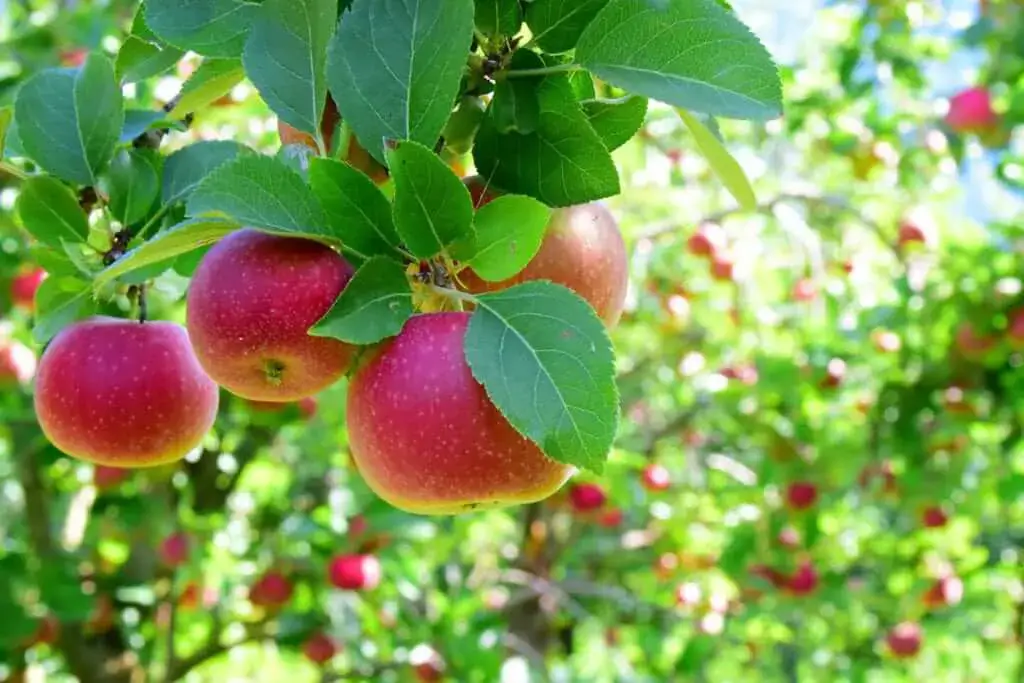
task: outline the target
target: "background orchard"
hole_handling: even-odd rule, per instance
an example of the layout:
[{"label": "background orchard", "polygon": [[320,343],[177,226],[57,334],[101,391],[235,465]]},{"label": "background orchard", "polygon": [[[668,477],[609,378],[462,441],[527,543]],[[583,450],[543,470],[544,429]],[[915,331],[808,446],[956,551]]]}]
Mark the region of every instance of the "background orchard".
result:
[{"label": "background orchard", "polygon": [[[274,410],[223,393],[215,427],[201,449],[181,463],[137,471],[95,467],[66,457],[42,439],[32,411],[32,375],[42,346],[32,332],[43,263],[15,208],[25,165],[9,153],[0,162],[0,669],[6,680],[500,681],[1024,681],[1024,240],[1024,146],[1024,9],[1014,0],[792,2],[733,0],[732,7],[760,36],[781,67],[786,114],[768,122],[721,121],[722,138],[757,192],[754,208],[740,208],[707,151],[671,107],[652,102],[640,134],[614,152],[623,192],[609,201],[630,251],[630,288],[623,320],[612,332],[623,418],[604,473],[583,472],[544,503],[445,518],[406,515],[374,496],[351,465],[345,425],[345,381],[312,399]],[[25,79],[45,68],[79,66],[89,50],[116,56],[130,37],[136,2],[0,2],[0,107],[10,106]],[[194,95],[195,114],[156,143],[171,151],[201,140],[235,140],[272,156],[282,147],[276,119],[238,65],[227,59]],[[131,106],[156,110],[174,100],[201,60],[190,53],[168,56],[167,71],[123,87]],[[148,316],[181,322],[192,261],[158,274],[147,290]],[[134,302],[123,290],[105,306],[128,317]],[[473,172],[472,157],[450,152],[446,159],[462,175]],[[0,108],[0,142],[11,111]]]}]

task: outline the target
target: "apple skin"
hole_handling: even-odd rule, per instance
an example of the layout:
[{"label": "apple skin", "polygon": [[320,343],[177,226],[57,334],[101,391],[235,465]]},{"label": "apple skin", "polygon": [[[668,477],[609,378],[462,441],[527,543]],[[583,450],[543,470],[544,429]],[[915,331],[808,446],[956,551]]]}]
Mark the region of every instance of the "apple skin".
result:
[{"label": "apple skin", "polygon": [[34,310],[35,304],[34,300],[36,292],[43,281],[47,276],[47,272],[40,268],[34,268],[15,275],[11,282],[11,298],[14,305],[27,310]]},{"label": "apple skin", "polygon": [[165,565],[172,568],[180,567],[188,561],[190,553],[190,540],[188,535],[182,532],[176,532],[165,538],[160,547],[160,558]]},{"label": "apple skin", "polygon": [[356,349],[335,339],[311,336],[307,331],[327,313],[354,273],[352,266],[329,247],[310,240],[276,236],[245,228],[228,236],[208,251],[194,273],[188,294],[187,329],[200,363],[217,383],[240,397],[256,401],[293,402],[315,394],[338,380],[348,369]]},{"label": "apple skin", "polygon": [[72,324],[56,336],[40,360],[35,393],[35,411],[44,434],[53,445],[69,455],[97,464],[119,467],[147,467],[176,462],[199,445],[214,423],[219,403],[219,389],[201,368],[182,326],[167,322],[139,322],[98,317]]},{"label": "apple skin", "polygon": [[[348,143],[343,160],[364,173],[379,185],[387,181],[389,177],[388,170],[371,156],[367,150],[361,145],[353,134],[349,133]],[[335,134],[341,121],[341,116],[333,99],[328,95],[321,121],[321,131],[327,153],[330,154],[333,148]],[[304,144],[315,152],[319,152],[316,140],[312,135],[298,130],[283,122],[278,121],[278,130],[282,145],[295,144]]]},{"label": "apple skin", "polygon": [[[467,291],[478,293],[498,291],[528,281],[547,280],[569,288],[588,302],[608,327],[616,326],[624,308],[628,285],[628,257],[625,243],[614,217],[601,203],[587,204],[554,209],[539,251],[523,270],[511,278],[500,282],[486,282],[469,269],[459,272],[459,279]],[[477,177],[464,180],[477,207],[498,196],[498,191],[491,188],[483,189],[482,180]]]},{"label": "apple skin", "polygon": [[690,254],[699,257],[704,257],[713,258],[722,248],[725,241],[720,229],[717,225],[709,223],[703,223],[697,227],[693,234],[688,237],[687,242],[687,248]]},{"label": "apple skin", "polygon": [[380,564],[376,557],[366,554],[347,554],[334,557],[330,562],[328,568],[328,578],[330,583],[337,588],[345,590],[370,590],[377,587],[380,583],[382,574]]},{"label": "apple skin", "polygon": [[620,507],[615,507],[605,511],[599,516],[597,521],[599,525],[605,528],[616,528],[622,525],[624,518],[624,512]]},{"label": "apple skin", "polygon": [[37,361],[35,353],[28,347],[15,340],[0,339],[0,389],[4,389],[18,385],[26,385],[30,383],[37,371]]},{"label": "apple skin", "polygon": [[818,491],[816,485],[810,482],[799,481],[791,483],[788,487],[786,493],[786,500],[788,507],[794,510],[806,510],[811,508],[816,504],[818,496]]},{"label": "apple skin", "polygon": [[925,528],[943,528],[948,522],[948,515],[941,507],[933,505],[924,509],[922,516],[922,522]]},{"label": "apple skin", "polygon": [[292,596],[294,588],[290,580],[282,573],[272,569],[260,577],[249,589],[249,600],[254,605],[266,608],[280,608],[289,602]]},{"label": "apple skin", "polygon": [[886,636],[886,642],[891,653],[898,658],[908,658],[916,656],[922,647],[922,634],[920,626],[916,623],[910,622],[902,622],[894,627]]},{"label": "apple skin", "polygon": [[958,133],[982,133],[993,130],[999,126],[999,117],[992,107],[991,96],[987,88],[975,86],[962,91],[951,98],[945,120],[950,129]]},{"label": "apple skin", "polygon": [[790,593],[797,596],[804,596],[810,594],[817,588],[819,581],[818,573],[809,561],[805,561],[799,565],[794,573],[785,580],[785,589]]},{"label": "apple skin", "polygon": [[315,664],[321,666],[327,663],[336,655],[338,648],[332,639],[324,633],[318,632],[308,637],[302,646],[303,654],[311,661]]},{"label": "apple skin", "polygon": [[383,343],[355,373],[348,390],[348,425],[350,450],[358,470],[376,494],[399,509],[420,514],[455,514],[483,507],[497,507],[543,500],[559,489],[574,469],[547,458],[535,444],[519,434],[492,403],[482,385],[473,377],[464,355],[464,339],[471,314],[461,312],[420,314],[410,319],[398,336]]}]

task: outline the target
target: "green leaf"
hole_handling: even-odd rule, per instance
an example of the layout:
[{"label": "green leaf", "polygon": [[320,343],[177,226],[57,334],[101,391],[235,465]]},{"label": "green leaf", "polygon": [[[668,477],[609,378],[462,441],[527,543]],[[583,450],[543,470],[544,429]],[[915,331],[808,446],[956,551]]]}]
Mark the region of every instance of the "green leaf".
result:
[{"label": "green leaf", "polygon": [[662,0],[655,4],[647,0],[611,0],[585,30],[576,47],[576,60],[600,79],[634,94],[643,95],[675,106],[716,116],[744,119],[769,119],[780,115],[782,110],[781,86],[777,69],[766,49],[741,21],[712,0]]},{"label": "green leaf", "polygon": [[115,219],[125,225],[133,224],[145,216],[156,199],[160,190],[160,178],[153,161],[140,151],[132,149],[119,151],[113,159],[107,172],[103,188],[109,196],[109,207]]},{"label": "green leaf", "polygon": [[378,256],[370,259],[357,271],[329,312],[309,331],[312,336],[330,337],[353,344],[373,344],[399,333],[406,322],[413,314],[412,290],[407,276],[401,263],[385,257]]},{"label": "green leaf", "polygon": [[343,245],[364,257],[393,254],[400,241],[391,213],[391,206],[386,197],[372,180],[362,172],[340,161],[318,157],[311,161],[309,171],[309,181],[327,216],[327,223],[332,233],[339,237]]},{"label": "green leaf", "polygon": [[407,0],[403,1],[355,0],[343,18],[329,50],[327,73],[330,90],[342,116],[363,146],[378,161],[385,162],[384,140],[413,140],[432,148],[437,141],[456,101],[473,33],[474,0]]},{"label": "green leaf", "polygon": [[13,109],[10,107],[0,107],[0,157],[3,159],[8,130],[13,118]]},{"label": "green leaf", "polygon": [[184,55],[184,51],[174,47],[154,43],[133,35],[128,37],[120,47],[115,62],[115,71],[118,78],[125,83],[135,83],[161,74],[172,68]]},{"label": "green leaf", "polygon": [[593,99],[581,103],[589,121],[608,149],[613,151],[627,142],[633,137],[644,123],[648,105],[648,99],[638,96],[626,96],[621,98],[611,100]]},{"label": "green leaf", "polygon": [[33,330],[33,337],[37,344],[46,344],[62,329],[71,323],[94,314],[97,310],[96,302],[91,298],[89,285],[86,281],[74,278],[58,277],[51,276],[43,281],[36,293],[35,301],[36,315]]},{"label": "green leaf", "polygon": [[574,49],[584,30],[609,1],[607,0],[535,0],[526,8],[526,21],[534,35],[533,41],[541,47],[545,52],[554,53],[566,52]]},{"label": "green leaf", "polygon": [[80,69],[46,69],[29,78],[20,88],[15,107],[15,119],[21,144],[27,156],[48,172],[64,180],[85,185],[93,185],[97,175],[109,161],[117,144],[124,117],[122,97],[111,62],[101,55],[92,52]]},{"label": "green leaf", "polygon": [[316,151],[305,144],[298,143],[284,145],[275,153],[274,157],[279,160],[301,176],[308,183],[308,172],[311,160],[317,156]]},{"label": "green leaf", "polygon": [[311,190],[299,175],[282,162],[271,157],[255,155],[244,155],[222,164],[208,175],[193,191],[187,202],[187,213],[191,216],[206,214],[226,215],[242,224],[277,234],[309,237],[330,241],[334,238],[322,208]]},{"label": "green leaf", "polygon": [[236,59],[204,59],[185,83],[170,114],[171,118],[181,118],[192,112],[202,109],[230,92],[244,78],[245,74],[241,61]]},{"label": "green leaf", "polygon": [[523,20],[519,0],[475,0],[475,24],[478,30],[488,36],[514,36],[519,30]]},{"label": "green leaf", "polygon": [[446,246],[468,234],[472,228],[473,210],[472,201],[467,188],[441,158],[418,142],[400,142],[389,154],[389,164],[395,185],[393,216],[397,230],[410,252],[418,258],[430,258],[440,253]]},{"label": "green leaf", "polygon": [[[540,105],[536,79],[516,78],[502,80],[496,84],[489,112],[496,130],[502,134],[514,132],[526,135],[535,132],[539,124],[540,114]],[[533,54],[526,52],[522,54]]]},{"label": "green leaf", "polygon": [[596,99],[596,91],[593,78],[590,73],[584,70],[578,70],[568,74],[569,80],[575,94],[577,100],[591,100]]},{"label": "green leaf", "polygon": [[150,129],[173,126],[177,124],[169,118],[165,112],[148,110],[130,109],[125,111],[124,123],[119,138],[120,143],[129,143]]},{"label": "green leaf", "polygon": [[702,123],[698,117],[682,109],[676,109],[677,112],[693,136],[701,152],[714,172],[733,196],[744,209],[752,210],[758,205],[753,189],[742,168],[715,135]]},{"label": "green leaf", "polygon": [[534,197],[551,206],[569,206],[619,194],[619,181],[617,171],[609,152],[576,101],[573,90],[565,76],[539,78],[537,93],[540,105],[540,117],[537,131],[527,135],[513,133],[501,134],[488,116],[477,135],[474,158],[479,173],[504,190]]},{"label": "green leaf", "polygon": [[87,239],[89,229],[87,216],[81,207],[75,194],[65,185],[53,177],[45,176],[33,176],[23,183],[16,202],[16,208],[24,228],[37,240],[59,250],[63,250],[63,242],[82,243]]},{"label": "green leaf", "polygon": [[338,12],[337,0],[265,0],[259,9],[244,51],[243,60],[246,74],[267,104],[280,120],[297,129],[318,136],[327,92],[325,69],[327,47],[337,22]]},{"label": "green leaf", "polygon": [[238,230],[241,226],[236,222],[220,218],[196,218],[183,221],[155,235],[149,240],[128,252],[97,275],[94,280],[93,287],[99,289],[121,276],[131,272],[214,243],[233,231]]},{"label": "green leaf", "polygon": [[689,640],[675,667],[676,673],[695,674],[701,671],[709,658],[713,656],[714,652],[720,645],[720,639],[709,635],[697,633]]},{"label": "green leaf", "polygon": [[569,289],[547,282],[530,282],[495,293],[479,296],[465,339],[466,358],[476,379],[482,383],[491,399],[517,430],[537,444],[550,458],[601,473],[617,429],[619,406],[614,374],[614,355],[606,329],[591,307]]},{"label": "green leaf", "polygon": [[475,231],[469,238],[452,249],[454,257],[471,266],[474,272],[484,280],[498,282],[511,278],[522,270],[537,253],[542,243],[551,214],[551,209],[535,199],[519,195],[501,195],[477,210],[474,222]]},{"label": "green leaf", "polygon": [[71,260],[67,254],[44,244],[34,244],[29,249],[29,256],[31,261],[35,263],[52,276],[69,276],[76,277],[81,274],[79,268]]},{"label": "green leaf", "polygon": [[201,141],[187,146],[171,154],[165,161],[162,186],[162,203],[169,204],[185,200],[199,183],[211,172],[222,164],[241,155],[252,154],[252,150],[237,142],[225,140],[221,141]]},{"label": "green leaf", "polygon": [[145,22],[153,32],[166,42],[181,49],[191,50],[208,57],[237,57],[241,55],[247,36],[259,5],[241,0],[145,0]]}]

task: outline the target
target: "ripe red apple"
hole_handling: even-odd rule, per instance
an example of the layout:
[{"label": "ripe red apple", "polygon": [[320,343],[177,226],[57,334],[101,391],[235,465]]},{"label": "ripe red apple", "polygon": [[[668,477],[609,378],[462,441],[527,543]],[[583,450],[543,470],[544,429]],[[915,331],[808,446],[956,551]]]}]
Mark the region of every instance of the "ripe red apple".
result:
[{"label": "ripe red apple", "polygon": [[936,505],[932,505],[925,508],[922,514],[922,519],[923,525],[927,528],[940,528],[945,526],[948,522],[948,516],[941,506]]},{"label": "ripe red apple", "polygon": [[249,600],[253,605],[265,608],[280,608],[289,602],[293,593],[293,586],[290,580],[282,573],[276,570],[271,570],[261,576],[249,589]]},{"label": "ripe red apple", "polygon": [[475,380],[464,357],[464,341],[470,313],[455,312],[418,315],[408,321],[399,335],[379,346],[355,373],[349,386],[347,416],[350,448],[358,471],[376,493],[399,509],[426,514],[454,514],[473,509],[539,501],[558,490],[574,469],[547,458],[535,444],[519,434],[492,403],[482,385]]},{"label": "ripe red apple", "polygon": [[711,275],[715,280],[723,282],[732,282],[734,278],[734,264],[730,257],[726,255],[716,254],[713,258],[711,264]]},{"label": "ripe red apple", "polygon": [[799,565],[794,573],[786,579],[785,587],[787,591],[794,595],[801,596],[807,595],[811,593],[817,588],[819,581],[818,573],[810,562],[806,560]]},{"label": "ripe red apple", "polygon": [[167,566],[173,568],[179,567],[187,562],[190,554],[190,540],[188,535],[183,532],[176,532],[165,538],[160,547],[160,556],[163,563]]},{"label": "ripe red apple", "polygon": [[891,653],[898,658],[909,658],[917,655],[921,648],[922,642],[922,634],[920,626],[913,622],[902,622],[894,627],[886,636],[886,642]]},{"label": "ripe red apple", "polygon": [[317,632],[306,639],[302,646],[303,654],[316,665],[321,666],[327,663],[336,655],[338,649],[332,638],[323,632]]},{"label": "ripe red apple", "polygon": [[938,578],[923,595],[923,601],[926,607],[934,609],[958,604],[962,599],[964,590],[963,581],[955,575],[949,575]]},{"label": "ripe red apple", "polygon": [[646,466],[643,471],[643,484],[646,489],[653,492],[663,491],[668,489],[671,485],[671,476],[667,468],[662,465],[653,463]]},{"label": "ripe red apple", "polygon": [[983,133],[999,127],[999,117],[993,108],[990,94],[986,87],[976,86],[962,91],[952,97],[949,102],[949,106],[945,121],[951,130],[958,133]]},{"label": "ripe red apple", "polygon": [[99,490],[106,490],[115,487],[127,479],[130,475],[132,471],[122,468],[98,465],[94,468],[93,475],[93,484]]},{"label": "ripe red apple", "polygon": [[125,467],[153,466],[177,461],[200,444],[216,418],[219,396],[217,386],[203,371],[181,326],[167,322],[139,322],[100,317],[71,324],[54,338],[40,361],[35,394],[35,411],[44,434],[59,449],[72,456],[98,464]]},{"label": "ripe red apple", "polygon": [[232,233],[207,252],[194,274],[188,294],[187,328],[199,361],[215,381],[239,396],[256,401],[289,402],[306,398],[334,383],[348,370],[355,348],[331,338],[313,337],[307,331],[327,313],[354,273],[352,266],[329,247],[311,240],[273,236],[249,228]]},{"label": "ripe red apple", "polygon": [[817,297],[818,291],[817,286],[813,280],[809,278],[802,278],[793,285],[792,297],[795,301],[804,303],[814,301]]},{"label": "ripe red apple", "polygon": [[318,402],[316,398],[311,396],[300,400],[298,403],[299,410],[303,417],[308,420],[313,418],[317,414],[318,406]]},{"label": "ripe red apple", "polygon": [[378,586],[381,579],[381,568],[378,560],[373,555],[357,554],[347,554],[334,557],[330,562],[328,568],[328,579],[333,586],[345,590],[369,590]]},{"label": "ripe red apple", "polygon": [[5,389],[19,385],[28,385],[36,374],[37,366],[36,354],[28,347],[16,340],[0,338],[0,389]]},{"label": "ripe red apple", "polygon": [[34,310],[35,303],[34,301],[36,292],[43,281],[47,276],[47,272],[41,268],[34,268],[21,272],[12,279],[10,292],[13,305],[29,310]]},{"label": "ripe red apple", "polygon": [[789,484],[786,491],[786,503],[791,509],[798,510],[806,510],[814,506],[817,501],[818,495],[817,486],[813,483],[805,481],[798,481]]},{"label": "ripe red apple", "polygon": [[608,528],[615,528],[620,527],[624,519],[624,513],[622,509],[618,507],[614,507],[603,512],[598,518],[598,524],[603,527]]},{"label": "ripe red apple", "polygon": [[708,223],[701,223],[687,240],[687,246],[688,250],[692,255],[700,257],[714,257],[724,246],[725,240],[721,230],[716,224]]},{"label": "ripe red apple", "polygon": [[[388,181],[388,170],[370,155],[368,151],[359,143],[354,134],[349,133],[346,149],[340,150],[340,158],[367,175],[378,185]],[[333,148],[335,134],[341,121],[341,116],[332,98],[328,96],[321,121],[321,130],[326,150],[329,154]],[[278,130],[282,145],[295,144],[303,144],[317,153],[318,149],[316,141],[312,135],[298,130],[278,120]]]},{"label": "ripe red apple", "polygon": [[[468,268],[458,275],[465,290],[475,293],[493,292],[528,281],[545,280],[568,287],[589,303],[610,328],[617,323],[624,307],[628,283],[628,261],[626,247],[614,217],[601,203],[582,204],[553,210],[540,250],[521,272],[509,279],[499,282],[485,282]],[[478,202],[487,203],[498,192],[487,187],[487,191],[476,189]],[[472,196],[481,179],[466,179]]]},{"label": "ripe red apple", "polygon": [[906,218],[901,221],[898,230],[898,234],[897,243],[900,250],[907,250],[933,246],[934,242],[933,234],[931,230],[927,230],[921,223],[910,218]]},{"label": "ripe red apple", "polygon": [[597,484],[591,483],[574,484],[569,491],[570,502],[574,511],[578,513],[582,513],[591,512],[600,508],[607,502],[607,496],[602,487]]}]

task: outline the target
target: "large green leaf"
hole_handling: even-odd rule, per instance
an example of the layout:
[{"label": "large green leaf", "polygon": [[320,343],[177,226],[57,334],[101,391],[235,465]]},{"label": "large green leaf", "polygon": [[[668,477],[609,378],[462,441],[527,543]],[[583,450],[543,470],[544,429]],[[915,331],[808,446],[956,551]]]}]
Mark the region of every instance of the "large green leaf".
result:
[{"label": "large green leaf", "polygon": [[648,107],[648,99],[638,96],[626,96],[621,98],[609,100],[603,99],[588,100],[581,103],[589,121],[608,149],[612,151],[629,141],[643,125]]},{"label": "large green leaf", "polygon": [[209,173],[222,164],[244,154],[252,154],[252,150],[237,142],[225,141],[201,141],[187,146],[171,154],[165,161],[162,185],[162,202],[166,204],[185,200],[192,191]]},{"label": "large green leaf", "polygon": [[122,150],[113,158],[102,185],[109,197],[109,207],[114,217],[125,226],[136,222],[145,216],[159,194],[160,188],[160,178],[155,164],[157,160],[153,159],[141,150]]},{"label": "large green leaf", "polygon": [[50,277],[43,281],[36,293],[35,300],[35,319],[33,329],[33,337],[37,344],[45,344],[62,329],[71,323],[92,315],[97,310],[96,301],[92,298],[89,284],[83,280],[65,277]]},{"label": "large green leaf", "polygon": [[259,9],[242,57],[246,74],[259,91],[263,99],[282,121],[299,130],[318,136],[327,92],[325,69],[327,47],[334,30],[338,13],[337,0],[265,0]]},{"label": "large green leaf", "polygon": [[466,236],[472,229],[473,210],[472,201],[468,190],[460,178],[431,150],[415,142],[406,141],[398,144],[389,154],[389,164],[395,185],[393,212],[394,223],[409,252],[420,258],[432,258],[450,244]]},{"label": "large green leaf", "polygon": [[145,21],[149,28],[157,35],[171,45],[211,57],[240,57],[259,4],[239,0],[145,0]]},{"label": "large green leaf", "polygon": [[471,266],[474,272],[484,280],[499,282],[512,277],[521,271],[537,253],[542,243],[551,214],[551,209],[535,199],[519,195],[503,195],[494,199],[477,210],[474,220],[474,232],[466,239],[451,249],[454,257]]},{"label": "large green leaf", "polygon": [[46,171],[64,180],[85,185],[94,185],[97,175],[109,161],[119,138],[124,118],[122,95],[110,60],[93,52],[79,69],[47,69],[29,78],[19,90],[15,108],[15,119],[22,148],[28,156]]},{"label": "large green leaf", "polygon": [[385,162],[384,140],[412,140],[433,148],[440,135],[456,100],[473,34],[474,0],[355,0],[341,22],[330,48],[327,74],[331,93],[343,117],[364,147],[379,161]]},{"label": "large green leaf", "polygon": [[393,254],[400,241],[392,216],[390,203],[374,182],[362,172],[340,161],[318,157],[311,160],[309,171],[309,183],[324,209],[333,234],[338,235],[344,246],[364,257]]},{"label": "large green leaf", "polygon": [[519,30],[522,23],[522,13],[519,0],[475,0],[475,26],[486,36],[514,36]]},{"label": "large green leaf", "polygon": [[65,185],[53,177],[45,176],[33,176],[22,185],[16,204],[16,208],[24,228],[37,240],[62,251],[64,242],[83,243],[87,238],[89,229],[87,216],[81,207],[75,194]]},{"label": "large green leaf", "polygon": [[777,69],[766,49],[744,24],[713,0],[662,0],[654,4],[648,0],[612,0],[587,27],[577,44],[576,60],[598,77],[633,94],[639,94],[690,110],[717,116],[744,119],[767,119],[781,115],[781,87]]},{"label": "large green leaf", "polygon": [[566,52],[574,48],[584,30],[609,0],[536,0],[526,6],[526,21],[534,35],[533,40],[545,51],[549,53]]},{"label": "large green leaf", "polygon": [[245,74],[241,61],[237,59],[204,59],[183,86],[170,113],[172,117],[179,118],[201,109],[230,92],[244,78]]},{"label": "large green leaf", "polygon": [[136,36],[129,36],[122,44],[118,52],[115,63],[116,75],[125,83],[137,82],[163,73],[172,68],[184,55],[184,51],[174,47],[158,45]]},{"label": "large green leaf", "polygon": [[491,399],[516,429],[534,442],[553,460],[601,472],[617,430],[619,409],[617,389],[614,378],[614,353],[604,325],[585,301],[566,288],[547,282],[530,282],[498,292],[477,297],[477,308],[472,316],[465,340],[466,358],[476,379],[482,383]]},{"label": "large green leaf", "polygon": [[345,288],[332,308],[310,331],[311,335],[329,337],[354,344],[372,344],[399,333],[407,320],[413,315],[412,289],[402,264],[389,258],[379,256],[370,259],[359,269]]}]

